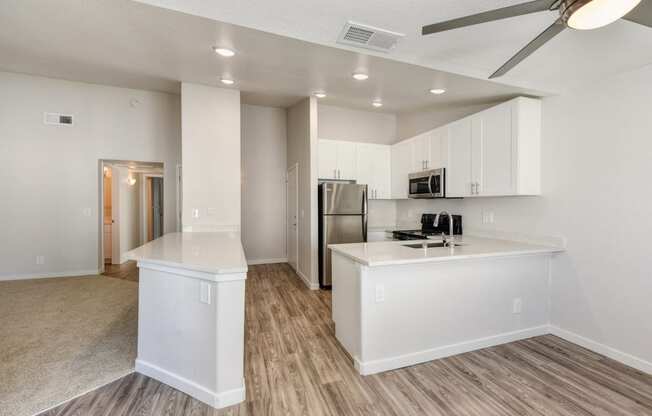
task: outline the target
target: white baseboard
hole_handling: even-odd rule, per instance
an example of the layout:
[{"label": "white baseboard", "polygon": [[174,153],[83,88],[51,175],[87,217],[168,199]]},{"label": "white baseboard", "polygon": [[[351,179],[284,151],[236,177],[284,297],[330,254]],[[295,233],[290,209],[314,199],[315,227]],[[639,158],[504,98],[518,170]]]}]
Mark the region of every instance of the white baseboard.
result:
[{"label": "white baseboard", "polygon": [[652,374],[652,362],[650,362],[640,358],[613,348],[564,329],[551,325],[550,328],[550,333],[572,343],[576,344],[597,353],[601,354],[621,363],[627,365],[645,373]]},{"label": "white baseboard", "polygon": [[472,351],[516,341],[537,336],[545,335],[549,333],[549,325],[543,325],[536,327],[505,333],[493,336],[440,347],[373,361],[361,362],[358,357],[354,357],[354,363],[355,367],[361,375],[368,375],[413,365]]},{"label": "white baseboard", "polygon": [[136,371],[179,390],[215,408],[222,408],[240,403],[245,400],[246,395],[244,379],[243,379],[241,388],[220,392],[214,392],[192,381],[154,365],[138,359],[136,359],[135,366]]},{"label": "white baseboard", "polygon": [[315,283],[310,281],[300,270],[295,269],[295,271],[307,287],[311,290],[318,290],[319,288],[319,283]]},{"label": "white baseboard", "polygon": [[261,259],[247,260],[247,264],[250,265],[271,264],[283,263],[287,263],[287,258],[272,258],[270,259]]},{"label": "white baseboard", "polygon": [[0,281],[22,280],[33,279],[53,278],[64,277],[76,277],[81,276],[96,277],[100,274],[100,270],[94,269],[96,270],[80,270],[72,271],[54,272],[34,273],[22,274],[0,275]]}]

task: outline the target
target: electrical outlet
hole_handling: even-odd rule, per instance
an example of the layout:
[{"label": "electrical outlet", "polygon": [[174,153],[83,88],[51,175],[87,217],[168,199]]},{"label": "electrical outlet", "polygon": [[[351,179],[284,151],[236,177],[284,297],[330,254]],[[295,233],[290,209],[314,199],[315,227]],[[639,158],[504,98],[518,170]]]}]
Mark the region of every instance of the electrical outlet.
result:
[{"label": "electrical outlet", "polygon": [[522,310],[522,299],[520,298],[514,298],[512,307],[513,306],[512,310],[513,314],[521,314]]},{"label": "electrical outlet", "polygon": [[87,217],[90,217],[92,212],[91,208],[84,208],[82,211],[83,215]]},{"label": "electrical outlet", "polygon": [[377,303],[384,302],[385,298],[385,294],[384,285],[377,285],[376,288],[375,299]]},{"label": "electrical outlet", "polygon": [[487,214],[489,214],[489,219],[488,217],[489,223],[490,224],[494,224],[495,220],[494,222],[494,213],[495,212],[491,211]]},{"label": "electrical outlet", "polygon": [[36,257],[36,263],[37,265],[41,265],[45,264],[45,257],[41,255],[37,256]]}]

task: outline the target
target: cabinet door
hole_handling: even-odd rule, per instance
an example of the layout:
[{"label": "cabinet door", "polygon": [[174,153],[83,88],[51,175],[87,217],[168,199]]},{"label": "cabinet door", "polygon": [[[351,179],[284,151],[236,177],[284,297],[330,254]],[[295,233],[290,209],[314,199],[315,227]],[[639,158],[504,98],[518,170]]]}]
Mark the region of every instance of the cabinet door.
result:
[{"label": "cabinet door", "polygon": [[375,199],[392,199],[391,190],[391,146],[381,145],[376,148],[376,161],[374,166],[375,184]]},{"label": "cabinet door", "polygon": [[482,112],[480,116],[482,127],[481,184],[479,191],[480,195],[488,195],[498,196],[515,194],[516,142],[512,126],[512,103],[507,103]]},{"label": "cabinet door", "polygon": [[412,143],[405,141],[393,145],[391,151],[391,175],[392,179],[391,184],[391,189],[392,199],[408,199],[408,175],[411,171],[413,159],[412,150]]},{"label": "cabinet door", "polygon": [[449,137],[448,144],[448,166],[446,178],[446,195],[450,197],[462,197],[471,195],[472,167],[472,153],[473,131],[471,118],[467,118],[448,125],[448,133]]},{"label": "cabinet door", "polygon": [[318,149],[318,175],[320,179],[336,179],[337,173],[337,142],[330,140],[319,140]]},{"label": "cabinet door", "polygon": [[337,156],[337,168],[339,171],[338,179],[356,180],[356,143],[350,142],[337,142],[337,148],[336,152]]},{"label": "cabinet door", "polygon": [[430,146],[430,153],[428,165],[430,169],[446,168],[448,164],[448,127],[443,127],[434,130],[429,134]]},{"label": "cabinet door", "polygon": [[368,185],[368,198],[373,200],[374,196],[373,192],[375,185],[375,169],[377,153],[375,145],[369,144],[358,144],[356,154],[357,154],[356,169],[357,173],[356,174],[358,184],[364,184]]},{"label": "cabinet door", "polygon": [[419,135],[414,138],[410,140],[412,144],[413,148],[413,158],[411,172],[417,172],[429,169],[430,143],[430,131]]}]

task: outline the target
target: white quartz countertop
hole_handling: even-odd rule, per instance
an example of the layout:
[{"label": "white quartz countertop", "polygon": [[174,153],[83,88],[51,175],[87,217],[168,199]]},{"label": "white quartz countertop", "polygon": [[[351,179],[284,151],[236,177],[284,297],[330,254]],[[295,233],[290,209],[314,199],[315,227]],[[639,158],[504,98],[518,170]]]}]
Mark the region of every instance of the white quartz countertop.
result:
[{"label": "white quartz countertop", "polygon": [[[457,236],[455,240],[463,244],[452,249],[447,247],[421,248],[416,249],[404,246],[408,244],[418,244],[426,241],[424,240],[394,241],[328,245],[330,249],[359,263],[370,267],[461,260],[479,258],[499,257],[557,253],[562,252],[562,248],[549,246],[537,245],[513,241],[466,236],[461,237]],[[426,240],[430,243],[440,241],[440,239]]]},{"label": "white quartz countertop", "polygon": [[142,262],[192,271],[214,274],[226,274],[245,273],[248,269],[241,242],[239,233],[235,232],[179,232],[167,234],[127,253],[128,258]]}]

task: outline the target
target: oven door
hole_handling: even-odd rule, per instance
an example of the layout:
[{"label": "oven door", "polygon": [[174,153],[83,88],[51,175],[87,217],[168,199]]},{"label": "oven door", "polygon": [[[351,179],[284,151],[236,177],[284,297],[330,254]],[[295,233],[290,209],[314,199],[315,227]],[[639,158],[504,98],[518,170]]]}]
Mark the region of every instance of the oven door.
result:
[{"label": "oven door", "polygon": [[429,171],[414,173],[409,175],[409,198],[445,198],[445,174],[444,169],[436,169]]}]

